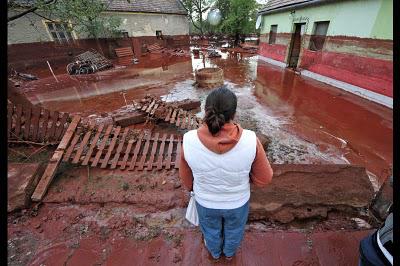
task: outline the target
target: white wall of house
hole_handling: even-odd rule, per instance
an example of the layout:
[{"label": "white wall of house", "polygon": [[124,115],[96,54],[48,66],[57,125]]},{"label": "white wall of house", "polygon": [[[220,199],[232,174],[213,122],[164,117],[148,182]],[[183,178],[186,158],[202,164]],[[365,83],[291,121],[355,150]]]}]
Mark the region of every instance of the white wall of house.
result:
[{"label": "white wall of house", "polygon": [[[156,31],[161,30],[163,35],[185,35],[189,34],[189,22],[186,16],[182,15],[146,13],[113,12],[105,12],[104,15],[112,15],[121,18],[122,22],[120,29],[128,32],[130,37],[145,36],[156,36]],[[43,42],[53,41],[49,33],[45,24],[45,19],[33,13],[30,13],[22,17],[8,23],[8,44]],[[83,33],[78,34],[76,32],[73,37],[78,38],[87,38],[87,34]],[[7,16],[11,16],[20,12],[21,11],[9,11]]]},{"label": "white wall of house", "polygon": [[163,35],[189,35],[189,22],[187,17],[183,15],[164,14],[142,13],[121,13],[109,12],[113,15],[122,18],[122,23],[120,28],[128,32],[130,37],[145,36],[156,36],[156,31],[161,30]]}]

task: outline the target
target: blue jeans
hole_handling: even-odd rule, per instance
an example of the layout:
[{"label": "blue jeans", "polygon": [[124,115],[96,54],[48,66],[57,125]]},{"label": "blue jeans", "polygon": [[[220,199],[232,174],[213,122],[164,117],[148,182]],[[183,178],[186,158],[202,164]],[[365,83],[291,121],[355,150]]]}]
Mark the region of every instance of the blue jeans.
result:
[{"label": "blue jeans", "polygon": [[234,209],[215,209],[205,208],[196,202],[200,228],[203,234],[206,243],[206,247],[214,258],[220,258],[222,251],[226,257],[230,257],[234,255],[242,240],[244,235],[245,227],[248,218],[249,208],[249,202],[247,202],[241,207]]}]

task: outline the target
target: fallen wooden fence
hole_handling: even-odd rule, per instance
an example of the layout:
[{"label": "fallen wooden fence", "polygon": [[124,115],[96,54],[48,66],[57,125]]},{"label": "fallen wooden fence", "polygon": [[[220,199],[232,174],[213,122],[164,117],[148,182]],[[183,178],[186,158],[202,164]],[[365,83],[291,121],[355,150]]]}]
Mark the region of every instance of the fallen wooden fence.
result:
[{"label": "fallen wooden fence", "polygon": [[122,170],[126,169],[131,170],[145,170],[149,171],[155,169],[171,169],[179,167],[179,162],[182,138],[180,135],[153,133],[146,131],[135,131],[128,128],[121,129],[121,127],[99,125],[99,127],[86,129],[78,128],[72,137],[72,141],[66,149],[63,159],[64,162],[70,162],[74,164],[88,165],[92,167],[108,168],[113,169],[118,168]]},{"label": "fallen wooden fence", "polygon": [[199,118],[193,113],[189,111],[182,108],[178,108],[173,105],[152,97],[148,97],[139,103],[134,102],[135,109],[145,112],[149,114],[157,119],[160,119],[170,123],[181,129],[186,129],[190,130],[193,129],[197,129],[203,122],[201,118]]},{"label": "fallen wooden fence", "polygon": [[68,113],[63,113],[56,111],[50,111],[44,108],[15,104],[8,102],[7,109],[7,134],[9,142],[22,141],[29,141],[41,143],[56,142],[60,142],[65,133],[71,120],[71,118]]}]

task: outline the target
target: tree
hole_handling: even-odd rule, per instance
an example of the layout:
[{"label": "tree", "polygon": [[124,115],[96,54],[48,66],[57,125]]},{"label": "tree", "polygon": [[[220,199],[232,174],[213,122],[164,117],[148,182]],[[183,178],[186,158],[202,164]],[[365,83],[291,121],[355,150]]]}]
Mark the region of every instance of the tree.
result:
[{"label": "tree", "polygon": [[[88,37],[96,38],[101,37],[112,37],[119,36],[120,34],[119,26],[121,25],[121,19],[113,16],[105,16],[100,14],[107,10],[107,5],[100,0],[37,0],[35,4],[25,11],[8,19],[10,21],[32,12],[49,20],[55,19],[60,22],[69,25],[69,29],[70,31],[74,30],[79,33],[84,33],[88,34]],[[40,10],[40,14],[35,12]]]},{"label": "tree", "polygon": [[214,1],[215,0],[181,0],[182,3],[188,12],[188,16],[190,19],[192,23],[193,27],[200,31],[200,34],[203,35],[204,33],[205,22],[203,19],[203,14],[210,8]]},{"label": "tree", "polygon": [[[222,1],[224,0],[219,0],[216,5],[220,4],[220,8],[223,18],[220,28],[222,32],[231,34],[235,35],[235,46],[239,44],[240,35],[252,33],[256,32],[255,26],[257,11],[259,4],[254,0],[230,0]],[[228,2],[230,3],[223,3]]]}]

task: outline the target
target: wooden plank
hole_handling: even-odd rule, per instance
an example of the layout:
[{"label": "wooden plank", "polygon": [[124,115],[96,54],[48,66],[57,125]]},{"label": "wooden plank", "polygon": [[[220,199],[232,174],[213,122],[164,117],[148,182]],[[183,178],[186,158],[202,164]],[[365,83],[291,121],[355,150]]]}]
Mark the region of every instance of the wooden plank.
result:
[{"label": "wooden plank", "polygon": [[153,100],[150,105],[145,112],[150,113],[150,112],[155,104],[156,102],[157,101]]},{"label": "wooden plank", "polygon": [[142,106],[141,111],[146,111],[148,107],[148,104],[147,103]]},{"label": "wooden plank", "polygon": [[69,115],[66,113],[64,113],[61,118],[60,120],[60,124],[57,128],[55,134],[55,138],[54,136],[55,140],[61,139],[60,138],[62,137],[62,133],[64,130],[65,122],[66,124]]},{"label": "wooden plank", "polygon": [[175,119],[178,109],[174,109],[172,116],[170,120],[170,123],[173,124],[175,123]]},{"label": "wooden plank", "polygon": [[175,159],[174,164],[174,168],[176,169],[180,168],[179,167],[181,152],[181,145],[182,147],[181,137],[179,137],[177,144],[177,150]]},{"label": "wooden plank", "polygon": [[174,140],[174,136],[172,133],[169,140],[168,152],[167,155],[166,167],[164,168],[169,169],[170,169],[171,165],[172,155]]},{"label": "wooden plank", "polygon": [[170,107],[167,115],[165,119],[166,122],[170,121],[171,116],[173,109],[171,108]]},{"label": "wooden plank", "polygon": [[146,140],[144,148],[142,153],[141,160],[139,162],[138,170],[143,170],[145,163],[147,155],[148,152],[151,139],[151,133],[150,133],[146,135]]},{"label": "wooden plank", "polygon": [[34,107],[32,110],[32,117],[31,121],[32,127],[32,135],[31,140],[36,142],[37,140],[39,128],[39,123],[42,109],[38,107]]},{"label": "wooden plank", "polygon": [[110,157],[111,155],[117,140],[120,132],[121,128],[119,125],[118,127],[114,129],[114,135],[108,149],[108,151],[105,157],[102,162],[101,167],[102,168],[106,168]]},{"label": "wooden plank", "polygon": [[54,136],[56,128],[56,124],[58,120],[59,114],[58,110],[50,113],[50,121],[52,121],[50,129],[47,131],[46,140],[48,140],[49,141],[54,139]]},{"label": "wooden plank", "polygon": [[182,109],[179,109],[179,113],[178,111],[176,122],[175,124],[178,128],[181,122],[181,116],[180,118],[182,111]]},{"label": "wooden plank", "polygon": [[63,161],[66,162],[70,159],[71,155],[74,150],[76,144],[79,140],[81,131],[83,129],[79,128],[78,128],[75,133],[71,142],[68,148],[64,154]]},{"label": "wooden plank", "polygon": [[186,123],[187,115],[187,111],[183,111],[183,113],[181,121],[182,121],[181,124],[181,129],[185,129],[186,127],[187,121]]},{"label": "wooden plank", "polygon": [[24,115],[25,119],[24,126],[24,139],[27,140],[29,139],[30,128],[31,122],[31,107],[24,106]]},{"label": "wooden plank", "polygon": [[151,150],[151,154],[149,160],[147,164],[147,171],[152,170],[154,160],[155,156],[157,150],[158,142],[159,133],[157,132],[154,137],[153,142],[152,148]]},{"label": "wooden plank", "polygon": [[42,125],[39,130],[39,139],[42,143],[43,142],[45,141],[45,137],[48,126],[49,112],[49,110],[45,109],[43,109],[42,120]]},{"label": "wooden plank", "polygon": [[92,167],[96,167],[99,161],[102,154],[103,150],[105,147],[108,140],[108,138],[110,134],[113,127],[112,125],[109,125],[107,128],[104,136],[98,151],[97,152],[94,160],[91,165]]},{"label": "wooden plank", "polygon": [[164,132],[162,139],[161,138],[161,143],[158,155],[157,166],[157,170],[161,170],[162,168],[162,166],[165,144],[167,138],[167,134],[165,133]]},{"label": "wooden plank", "polygon": [[104,127],[104,124],[102,124],[98,127],[97,132],[91,143],[89,150],[86,155],[82,163],[83,167],[84,166],[88,165],[90,157],[91,157],[93,151],[96,146],[101,133]]},{"label": "wooden plank", "polygon": [[130,139],[128,142],[128,145],[126,149],[124,157],[122,161],[120,169],[123,170],[125,169],[127,162],[132,146],[135,140],[134,139]]},{"label": "wooden plank", "polygon": [[154,108],[151,110],[150,115],[154,115],[154,114],[157,109],[159,105],[158,103],[156,104],[155,104]]},{"label": "wooden plank", "polygon": [[8,104],[7,107],[7,137],[10,138],[10,133],[12,129],[12,120],[13,120],[12,118],[14,106],[13,104]]},{"label": "wooden plank", "polygon": [[194,114],[193,118],[192,129],[197,129],[198,128],[197,119],[197,118]]},{"label": "wooden plank", "polygon": [[80,116],[74,116],[67,130],[51,159],[44,172],[31,198],[34,202],[41,201],[47,190],[55,174],[59,164],[60,163],[65,149],[69,144],[74,133],[80,121]]},{"label": "wooden plank", "polygon": [[94,127],[94,125],[90,125],[89,129],[88,130],[85,134],[78,150],[75,155],[75,156],[72,161],[72,163],[78,163],[84,149],[85,148],[88,141],[89,140],[92,133],[92,131]]},{"label": "wooden plank", "polygon": [[21,137],[19,136],[21,131],[21,123],[23,110],[22,105],[18,104],[16,108],[16,117],[15,134],[17,138]]},{"label": "wooden plank", "polygon": [[144,133],[144,131],[142,131],[136,143],[135,150],[134,148],[134,153],[130,163],[130,166],[128,170],[130,170],[130,171],[134,169],[138,155],[138,154],[140,150]]},{"label": "wooden plank", "polygon": [[124,144],[125,144],[125,139],[130,129],[129,128],[125,128],[121,139],[117,148],[117,150],[115,154],[113,159],[112,160],[111,169],[115,169],[117,165],[118,161],[119,158]]}]

